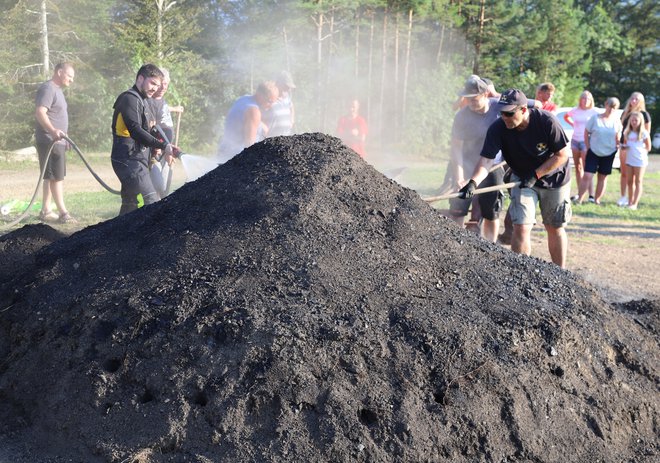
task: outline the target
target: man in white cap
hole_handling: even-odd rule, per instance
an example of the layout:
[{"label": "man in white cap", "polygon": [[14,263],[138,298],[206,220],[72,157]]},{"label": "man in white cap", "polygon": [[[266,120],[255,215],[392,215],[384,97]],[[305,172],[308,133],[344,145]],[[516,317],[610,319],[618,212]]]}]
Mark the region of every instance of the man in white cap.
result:
[{"label": "man in white cap", "polygon": [[478,184],[486,177],[495,157],[500,150],[512,171],[512,180],[521,182],[511,192],[511,215],[514,226],[511,248],[514,252],[530,255],[531,251],[531,231],[535,223],[536,203],[539,202],[544,225],[548,235],[548,247],[552,261],[561,267],[565,268],[568,242],[565,227],[571,217],[569,156],[568,139],[556,117],[548,112],[528,107],[528,99],[521,90],[509,89],[502,94],[497,105],[501,115],[489,128],[481,153],[481,157],[469,181],[460,191],[460,198],[471,198]]},{"label": "man in white cap", "polygon": [[279,91],[279,98],[270,108],[262,112],[262,120],[266,127],[266,136],[269,137],[291,135],[293,132],[293,128],[295,120],[294,108],[291,95],[291,91],[296,88],[290,73],[286,71],[282,71],[276,78],[275,83]]},{"label": "man in white cap", "polygon": [[[492,98],[493,86],[492,82],[472,74],[466,81],[463,88],[458,95],[465,99],[466,105],[457,112],[452,126],[451,139],[451,160],[452,176],[454,180],[454,188],[459,188],[465,186],[467,176],[471,175],[480,159],[480,155],[488,129],[492,123],[500,117],[500,111],[498,105],[498,98]],[[502,191],[497,191],[479,195],[475,204],[472,200],[458,198],[450,200],[450,207],[449,216],[463,227],[472,201],[473,215],[481,219],[480,233],[487,240],[493,242],[497,241],[499,226],[499,216],[503,206],[504,195]],[[479,186],[481,188],[503,184],[504,169],[500,167],[491,171]],[[535,100],[529,100],[528,106],[534,106]],[[501,155],[494,161],[497,165],[501,160]],[[480,212],[475,215],[475,210]]]}]

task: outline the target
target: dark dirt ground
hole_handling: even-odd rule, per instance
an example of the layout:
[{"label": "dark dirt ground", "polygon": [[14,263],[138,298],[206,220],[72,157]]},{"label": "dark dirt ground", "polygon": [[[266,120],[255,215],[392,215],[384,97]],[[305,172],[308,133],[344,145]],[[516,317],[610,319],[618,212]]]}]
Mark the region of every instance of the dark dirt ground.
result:
[{"label": "dark dirt ground", "polygon": [[417,194],[382,176],[334,138],[317,133],[267,140],[158,203],[60,239],[48,226],[27,226],[0,238],[0,447],[0,461],[147,462],[425,462],[654,462],[658,460],[659,301],[644,300],[614,305],[604,302],[592,285],[542,260],[517,255],[456,227],[423,202]]}]

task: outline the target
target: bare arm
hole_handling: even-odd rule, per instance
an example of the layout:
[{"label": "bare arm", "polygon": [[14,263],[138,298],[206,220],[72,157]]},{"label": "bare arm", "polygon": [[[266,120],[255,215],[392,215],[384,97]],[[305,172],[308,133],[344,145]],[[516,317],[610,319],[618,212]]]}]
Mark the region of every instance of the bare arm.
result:
[{"label": "bare arm", "polygon": [[494,163],[494,159],[486,158],[482,156],[479,161],[474,170],[473,174],[471,178],[475,183],[478,186],[487,176],[491,167],[492,167]]},{"label": "bare arm", "polygon": [[647,151],[650,151],[651,149],[651,138],[652,137],[648,136],[644,139],[644,146]]},{"label": "bare arm", "polygon": [[44,130],[45,130],[50,134],[54,142],[60,139],[66,134],[61,130],[55,128],[51,123],[47,115],[47,108],[43,106],[38,106],[35,111],[35,117],[38,122]]},{"label": "bare arm", "polygon": [[451,156],[451,164],[453,168],[453,174],[454,184],[460,188],[465,185],[465,174],[463,166],[463,158],[462,154],[463,140],[452,137],[451,142],[451,148],[450,152]]},{"label": "bare arm", "polygon": [[255,143],[259,126],[261,122],[261,111],[256,107],[250,107],[246,110],[245,115],[243,137],[245,147],[249,147]]},{"label": "bare arm", "polygon": [[584,134],[584,139],[586,150],[589,150],[590,148],[590,133],[585,127]]},{"label": "bare arm", "polygon": [[550,157],[539,167],[535,171],[536,177],[540,178],[557,169],[564,165],[568,160],[571,153],[568,146],[564,146],[559,152],[556,152]]}]

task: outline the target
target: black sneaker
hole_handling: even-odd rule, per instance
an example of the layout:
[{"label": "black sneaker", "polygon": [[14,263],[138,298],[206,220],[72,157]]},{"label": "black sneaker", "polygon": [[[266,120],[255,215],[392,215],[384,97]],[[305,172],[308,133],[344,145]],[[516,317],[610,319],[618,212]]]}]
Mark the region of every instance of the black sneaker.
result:
[{"label": "black sneaker", "polygon": [[589,196],[588,202],[589,201],[591,203],[595,203],[595,197],[593,196]]}]

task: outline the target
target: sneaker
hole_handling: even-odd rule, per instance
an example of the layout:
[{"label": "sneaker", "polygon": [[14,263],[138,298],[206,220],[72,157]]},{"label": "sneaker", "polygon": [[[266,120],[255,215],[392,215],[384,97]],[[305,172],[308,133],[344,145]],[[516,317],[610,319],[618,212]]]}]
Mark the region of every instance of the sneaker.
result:
[{"label": "sneaker", "polygon": [[630,205],[629,204],[628,209],[633,210],[637,210],[637,205]]},{"label": "sneaker", "polygon": [[570,198],[570,199],[573,203],[577,202],[579,199],[579,195],[575,195]]},{"label": "sneaker", "polygon": [[63,214],[59,216],[59,223],[66,224],[73,224],[77,223],[77,220],[73,217],[67,212],[68,213]]},{"label": "sneaker", "polygon": [[617,205],[620,207],[624,207],[628,206],[628,199],[626,196],[622,196],[617,202]]},{"label": "sneaker", "polygon": [[595,197],[593,196],[589,196],[589,200],[588,198],[589,203],[595,203],[596,201],[595,202]]},{"label": "sneaker", "polygon": [[53,222],[58,220],[59,216],[55,213],[52,211],[44,212],[42,209],[39,214],[39,220],[43,222]]}]

